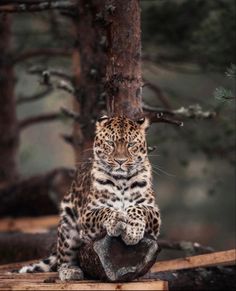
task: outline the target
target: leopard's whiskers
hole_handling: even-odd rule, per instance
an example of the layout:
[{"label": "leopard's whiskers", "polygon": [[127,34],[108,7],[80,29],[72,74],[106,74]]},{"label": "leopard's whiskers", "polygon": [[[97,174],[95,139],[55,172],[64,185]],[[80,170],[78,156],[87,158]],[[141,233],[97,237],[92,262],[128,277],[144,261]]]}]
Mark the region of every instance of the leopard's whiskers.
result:
[{"label": "leopard's whiskers", "polygon": [[152,164],[152,167],[156,170],[170,177],[176,177],[176,175],[169,173],[164,170],[158,166],[154,164]]}]

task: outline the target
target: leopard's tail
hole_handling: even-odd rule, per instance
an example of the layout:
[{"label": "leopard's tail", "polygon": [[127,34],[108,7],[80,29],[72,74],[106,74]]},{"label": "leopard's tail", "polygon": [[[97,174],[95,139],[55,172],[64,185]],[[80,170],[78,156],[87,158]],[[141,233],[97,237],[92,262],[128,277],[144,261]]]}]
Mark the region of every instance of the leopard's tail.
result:
[{"label": "leopard's tail", "polygon": [[36,273],[47,272],[51,272],[56,271],[57,267],[57,258],[56,254],[51,254],[49,257],[42,260],[36,263],[29,265],[24,266],[20,269],[15,272],[19,273]]}]

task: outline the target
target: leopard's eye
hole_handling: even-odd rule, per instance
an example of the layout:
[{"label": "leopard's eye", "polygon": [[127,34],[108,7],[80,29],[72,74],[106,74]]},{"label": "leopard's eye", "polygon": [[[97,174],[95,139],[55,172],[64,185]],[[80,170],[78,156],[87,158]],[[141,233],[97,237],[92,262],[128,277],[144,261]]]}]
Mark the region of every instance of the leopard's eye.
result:
[{"label": "leopard's eye", "polygon": [[110,140],[106,140],[106,143],[110,145],[110,146],[114,146],[114,142]]},{"label": "leopard's eye", "polygon": [[137,143],[135,142],[129,142],[128,145],[128,147],[132,147]]}]

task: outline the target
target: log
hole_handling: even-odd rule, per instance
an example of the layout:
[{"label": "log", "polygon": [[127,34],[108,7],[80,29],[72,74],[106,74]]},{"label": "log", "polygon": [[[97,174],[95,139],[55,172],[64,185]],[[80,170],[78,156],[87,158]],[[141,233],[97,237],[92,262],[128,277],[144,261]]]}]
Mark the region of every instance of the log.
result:
[{"label": "log", "polygon": [[72,179],[71,174],[71,170],[66,168],[59,168],[52,170],[45,174],[37,175],[17,181],[5,187],[0,189],[0,217],[13,216],[13,217],[26,216],[37,216],[53,214],[57,214],[59,211],[59,207],[60,201],[64,194],[68,189],[71,183]]},{"label": "log", "polygon": [[147,273],[156,260],[159,252],[157,241],[154,240],[148,237],[144,237],[137,245],[131,246],[127,246],[120,237],[109,237],[107,234],[106,236],[92,243],[84,245],[78,252],[78,260],[80,266],[88,278],[98,279],[113,282],[121,282],[133,280]]}]

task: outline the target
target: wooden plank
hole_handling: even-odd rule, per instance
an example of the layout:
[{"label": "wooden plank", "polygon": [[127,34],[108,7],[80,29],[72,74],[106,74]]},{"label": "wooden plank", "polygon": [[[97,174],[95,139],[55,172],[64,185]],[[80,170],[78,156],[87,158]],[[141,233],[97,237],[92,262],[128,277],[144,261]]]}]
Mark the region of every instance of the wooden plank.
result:
[{"label": "wooden plank", "polygon": [[6,231],[16,231],[29,232],[33,232],[41,230],[44,230],[58,225],[59,218],[56,214],[51,216],[47,216],[32,218],[33,217],[24,218],[20,218],[16,219],[12,218],[8,218],[0,219],[0,230],[1,232]]},{"label": "wooden plank", "polygon": [[165,261],[160,261],[154,264],[150,271],[153,272],[171,271],[174,270],[187,269],[199,267],[205,267],[217,265],[229,265],[236,264],[236,249],[232,249],[232,250],[223,251],[221,252],[217,252],[206,254],[188,257],[173,260]]},{"label": "wooden plank", "polygon": [[6,282],[0,283],[0,290],[37,290],[41,291],[46,290],[168,290],[168,283],[164,281],[150,281],[146,282],[139,282],[119,283],[115,283],[85,282],[87,283],[79,282],[81,283],[76,282],[72,282],[64,283],[65,282],[57,283],[45,283],[23,282]]}]

